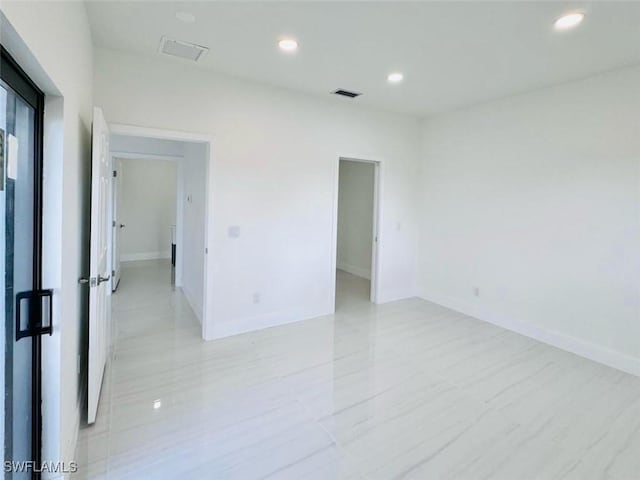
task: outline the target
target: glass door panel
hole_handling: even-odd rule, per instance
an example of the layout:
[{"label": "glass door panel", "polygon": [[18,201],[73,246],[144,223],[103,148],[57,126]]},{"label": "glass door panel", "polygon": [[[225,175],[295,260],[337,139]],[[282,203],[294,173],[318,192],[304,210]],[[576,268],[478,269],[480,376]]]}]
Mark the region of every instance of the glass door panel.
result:
[{"label": "glass door panel", "polygon": [[8,473],[5,463],[5,478],[20,479],[39,478],[40,446],[41,437],[40,426],[40,337],[31,333],[42,326],[42,301],[35,293],[40,291],[41,239],[41,158],[39,151],[41,128],[41,101],[32,102],[43,97],[36,89],[28,90],[30,80],[21,77],[22,72],[10,63],[3,50],[0,73],[0,246],[2,250],[0,261],[3,273],[0,279],[1,305],[4,316],[4,447],[5,462],[11,462],[12,467]]}]

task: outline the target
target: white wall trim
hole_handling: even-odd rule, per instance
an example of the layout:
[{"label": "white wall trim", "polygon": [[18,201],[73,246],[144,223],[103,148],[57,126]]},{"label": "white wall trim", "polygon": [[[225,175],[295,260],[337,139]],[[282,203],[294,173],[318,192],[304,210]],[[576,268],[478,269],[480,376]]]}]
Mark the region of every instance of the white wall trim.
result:
[{"label": "white wall trim", "polygon": [[640,358],[633,357],[589,342],[554,331],[544,329],[533,325],[497,315],[480,308],[469,305],[467,302],[429,291],[419,296],[423,299],[503,328],[590,360],[636,376],[640,376]]},{"label": "white wall trim", "polygon": [[120,159],[135,160],[152,160],[169,161],[176,162],[181,160],[185,157],[182,156],[146,153],[131,152],[125,151],[117,151],[111,150],[111,155],[116,158]]},{"label": "white wall trim", "polygon": [[120,261],[125,263],[128,262],[144,260],[165,259],[171,258],[171,251],[163,251],[161,252],[146,252],[130,254],[121,254]]},{"label": "white wall trim", "polygon": [[370,280],[371,278],[371,273],[368,269],[354,265],[338,261],[337,268],[339,270],[341,270],[356,276]]},{"label": "white wall trim", "polygon": [[183,287],[183,251],[184,229],[183,227],[184,223],[184,162],[180,161],[177,165],[176,206],[176,241],[175,264],[175,287]]},{"label": "white wall trim", "polygon": [[180,131],[170,130],[115,123],[109,124],[111,134],[127,136],[132,136],[170,140],[185,142],[210,143],[214,140],[209,134]]}]

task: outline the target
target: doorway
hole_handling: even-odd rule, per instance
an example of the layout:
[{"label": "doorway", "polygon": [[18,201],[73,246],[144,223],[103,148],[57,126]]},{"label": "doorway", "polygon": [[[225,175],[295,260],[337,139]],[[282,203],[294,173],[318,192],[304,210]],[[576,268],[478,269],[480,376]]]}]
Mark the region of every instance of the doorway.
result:
[{"label": "doorway", "polygon": [[[211,269],[211,262],[206,245],[211,231],[211,219],[209,215],[211,203],[211,138],[205,135],[115,124],[108,125],[100,108],[94,107],[94,144],[94,164],[99,159],[98,153],[106,145],[110,180],[105,191],[92,187],[92,203],[109,206],[103,222],[102,216],[92,216],[108,233],[106,237],[110,275],[101,275],[92,287],[115,277],[116,281],[108,290],[108,312],[105,318],[89,314],[88,424],[94,424],[99,406],[102,378],[108,364],[109,354],[103,356],[102,349],[92,346],[92,330],[99,338],[93,343],[111,352],[118,340],[131,341],[130,334],[141,340],[148,332],[154,332],[171,309],[177,305],[191,311],[192,329],[199,331],[201,338],[207,338],[207,310],[210,306],[211,293],[207,289],[208,273]],[[121,166],[125,162],[136,163],[147,160],[157,163],[177,162],[177,182],[165,203],[175,205],[175,213],[157,229],[156,247],[151,253],[155,258],[148,258],[149,252],[132,252],[130,258],[134,270],[126,271],[120,264],[123,257],[122,231],[130,227],[131,222],[144,224],[138,232],[144,237],[150,230],[145,217],[156,215],[145,212],[130,220],[129,224],[122,220],[130,214],[117,198],[127,195],[124,191],[127,187],[119,175],[133,177],[134,208],[162,189],[159,180],[151,178],[148,169],[142,168],[136,175]],[[158,310],[154,316],[141,318],[135,314],[137,308],[151,301]],[[171,253],[175,242],[175,289],[170,284],[169,275],[164,275],[171,267]],[[175,236],[170,230],[175,223]],[[167,216],[161,209],[159,215]],[[102,325],[108,326],[102,333]]]},{"label": "doorway", "polygon": [[335,303],[337,311],[346,304],[369,303],[376,303],[377,293],[378,240],[379,171],[380,163],[376,161],[340,157],[338,164],[336,220],[336,288]]},{"label": "doorway", "polygon": [[112,127],[110,147],[114,174],[112,185],[112,233],[111,240],[112,270],[116,279],[111,288],[118,289],[118,281],[126,282],[125,276],[129,267],[157,264],[158,268],[169,273],[166,280],[181,290],[202,326],[203,337],[205,326],[207,260],[206,241],[210,220],[207,215],[209,204],[209,176],[210,144],[189,134],[116,125]]}]

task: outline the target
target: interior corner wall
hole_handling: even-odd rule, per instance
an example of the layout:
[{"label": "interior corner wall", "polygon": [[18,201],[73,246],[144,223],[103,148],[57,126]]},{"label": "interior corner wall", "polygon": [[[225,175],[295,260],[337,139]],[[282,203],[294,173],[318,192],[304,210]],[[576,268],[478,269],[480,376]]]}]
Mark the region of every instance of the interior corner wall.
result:
[{"label": "interior corner wall", "polygon": [[371,163],[341,160],[339,170],[338,220],[337,249],[337,268],[347,272],[367,279],[371,279],[371,267],[372,257],[375,173],[375,165]]},{"label": "interior corner wall", "polygon": [[213,137],[212,208],[208,213],[214,223],[207,244],[214,267],[208,272],[207,287],[212,296],[206,331],[213,338],[327,314],[334,310],[335,255],[334,206],[337,190],[337,161],[339,156],[383,159],[383,192],[381,200],[379,301],[383,302],[415,295],[415,252],[416,248],[415,185],[419,147],[419,120],[415,117],[358,107],[357,101],[301,94],[213,73],[164,58],[143,57],[104,49],[96,49],[95,102],[103,108],[109,122],[209,134]]},{"label": "interior corner wall", "polygon": [[640,376],[640,68],[634,67],[600,75],[590,78],[433,117],[424,122],[420,190],[421,217],[418,286],[422,297]]},{"label": "interior corner wall", "polygon": [[182,165],[182,188],[180,189],[182,197],[182,245],[177,247],[181,254],[181,287],[197,318],[202,324],[203,318],[203,307],[205,251],[205,231],[207,196],[206,186],[208,153],[208,145],[186,142],[184,146],[184,157],[181,161]]},{"label": "interior corner wall", "polygon": [[12,28],[3,23],[3,45],[10,30],[16,34],[9,51],[46,94],[44,144],[44,227],[43,282],[45,287],[54,289],[53,335],[43,339],[43,394],[46,399],[43,406],[43,460],[73,460],[82,396],[81,380],[86,373],[77,371],[78,355],[86,360],[87,322],[86,312],[88,295],[78,284],[78,278],[88,272],[90,159],[90,139],[93,75],[92,62],[93,56],[91,35],[84,5],[80,2],[29,2],[2,0],[0,10]]},{"label": "interior corner wall", "polygon": [[123,159],[122,164],[121,175],[121,196],[119,200],[119,212],[120,220],[126,227],[120,231],[120,258],[123,262],[136,260],[169,259],[171,252],[171,242],[170,227],[176,224],[176,207],[177,165],[176,161],[137,159]]}]

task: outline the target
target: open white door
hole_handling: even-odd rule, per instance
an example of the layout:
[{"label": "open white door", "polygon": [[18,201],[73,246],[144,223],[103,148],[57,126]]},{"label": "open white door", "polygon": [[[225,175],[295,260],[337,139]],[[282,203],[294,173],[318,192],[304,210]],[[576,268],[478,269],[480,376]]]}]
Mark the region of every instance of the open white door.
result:
[{"label": "open white door", "polygon": [[112,199],[112,279],[111,283],[112,287],[112,291],[116,292],[120,279],[120,260],[119,237],[120,231],[124,226],[120,221],[120,211],[119,206],[121,189],[122,163],[122,159],[114,160],[113,166]]},{"label": "open white door", "polygon": [[108,213],[108,204],[111,173],[109,151],[109,136],[108,127],[100,108],[94,107],[92,134],[92,164],[90,274],[88,378],[88,424],[95,422],[108,349],[108,321],[110,297],[107,290],[110,286],[110,270],[108,260],[108,237],[110,233]]}]

